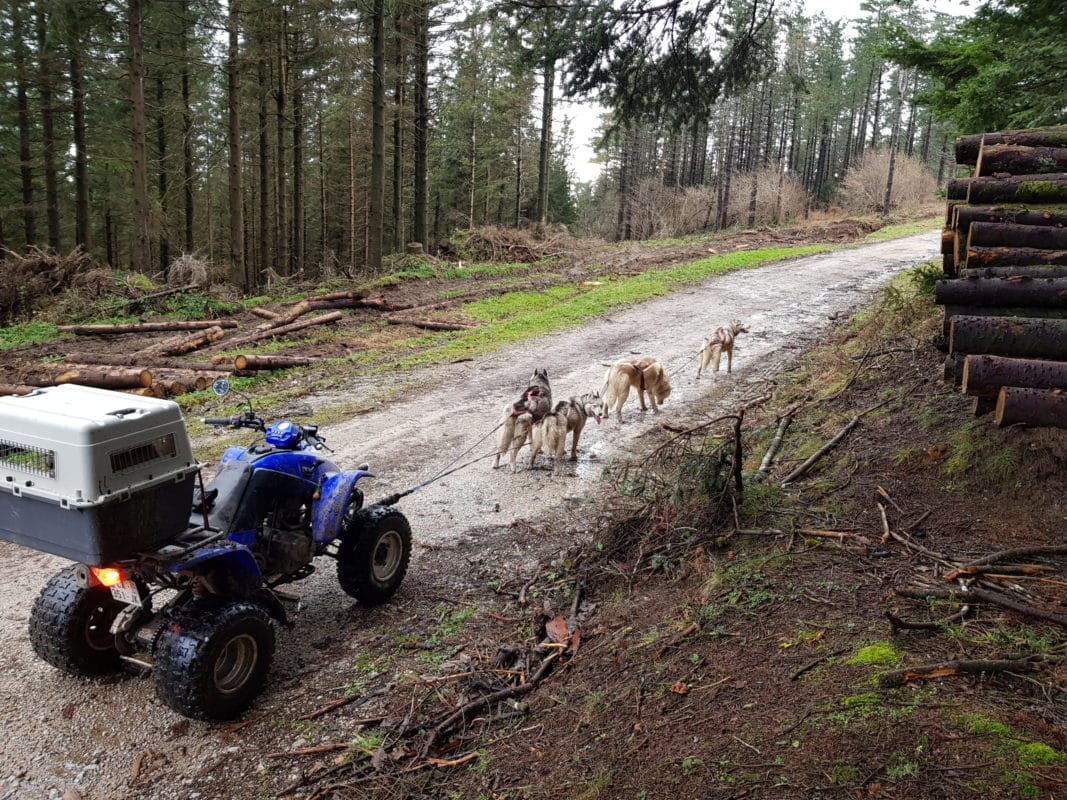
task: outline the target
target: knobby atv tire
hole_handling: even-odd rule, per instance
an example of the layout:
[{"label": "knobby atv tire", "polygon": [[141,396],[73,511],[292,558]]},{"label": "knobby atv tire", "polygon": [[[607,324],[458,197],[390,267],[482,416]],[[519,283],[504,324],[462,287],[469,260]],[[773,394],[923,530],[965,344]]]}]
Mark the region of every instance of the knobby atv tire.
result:
[{"label": "knobby atv tire", "polygon": [[411,553],[411,532],[409,523],[402,513],[392,507],[377,506],[357,511],[342,535],[338,555],[338,580],[342,590],[362,604],[370,606],[382,604],[390,599],[399,587],[407,571]]},{"label": "knobby atv tire", "polygon": [[102,586],[83,587],[79,584],[73,567],[62,570],[52,577],[37,597],[30,615],[29,632],[32,647],[37,656],[54,667],[70,674],[82,676],[96,676],[119,670],[121,666],[120,656],[110,632],[111,624],[125,605],[111,597],[110,590]]},{"label": "knobby atv tire", "polygon": [[154,677],[157,695],[170,708],[185,716],[208,721],[224,721],[238,716],[249,707],[264,686],[274,651],[274,632],[268,614],[256,604],[210,597],[193,600],[175,612],[173,621],[162,630],[155,651]]}]

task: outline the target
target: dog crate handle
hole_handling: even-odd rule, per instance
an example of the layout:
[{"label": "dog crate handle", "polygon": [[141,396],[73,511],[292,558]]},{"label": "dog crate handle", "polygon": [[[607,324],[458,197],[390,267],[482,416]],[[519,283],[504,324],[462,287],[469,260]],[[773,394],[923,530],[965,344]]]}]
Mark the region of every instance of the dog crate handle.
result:
[{"label": "dog crate handle", "polygon": [[137,408],[126,408],[106,413],[107,415],[111,415],[119,417],[122,417],[126,415],[131,414],[137,413]]}]

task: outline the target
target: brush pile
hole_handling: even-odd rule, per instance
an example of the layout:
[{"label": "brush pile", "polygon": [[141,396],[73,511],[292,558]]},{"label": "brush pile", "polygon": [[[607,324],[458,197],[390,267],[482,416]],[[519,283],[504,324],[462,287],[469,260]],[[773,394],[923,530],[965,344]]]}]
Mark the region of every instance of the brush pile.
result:
[{"label": "brush pile", "polygon": [[78,248],[66,255],[60,255],[49,250],[31,247],[23,254],[5,250],[0,264],[0,325],[6,325],[30,317],[43,301],[59,294],[73,284],[75,276],[89,271],[94,265],[91,256]]}]

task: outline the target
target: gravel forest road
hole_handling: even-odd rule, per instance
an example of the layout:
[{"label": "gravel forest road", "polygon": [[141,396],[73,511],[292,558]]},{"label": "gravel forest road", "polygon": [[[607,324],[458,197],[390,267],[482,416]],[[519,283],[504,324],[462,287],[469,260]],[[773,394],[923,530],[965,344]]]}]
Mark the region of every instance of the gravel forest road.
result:
[{"label": "gravel forest road", "polygon": [[[366,460],[379,477],[365,488],[369,501],[418,482],[437,472],[496,425],[501,409],[525,387],[533,367],[547,367],[556,400],[601,387],[607,363],[638,354],[656,355],[671,374],[673,391],[660,416],[639,412],[632,394],[621,425],[613,419],[585,428],[578,465],[567,465],[564,476],[553,477],[546,470],[494,471],[488,459],[439,481],[399,503],[411,521],[417,544],[408,576],[397,597],[418,591],[420,572],[454,568],[434,550],[476,526],[499,525],[563,506],[568,500],[596,493],[602,464],[636,444],[638,437],[662,420],[684,419],[690,403],[724,382],[756,384],[786,366],[796,354],[817,341],[833,319],[865,302],[898,271],[936,256],[939,236],[933,232],[717,276],[666,296],[593,319],[582,326],[507,347],[474,360],[427,370],[427,389],[324,430],[336,462],[347,467]],[[48,798],[164,798],[261,796],[211,782],[220,771],[248,775],[262,761],[257,749],[202,723],[187,723],[156,700],[151,679],[120,677],[92,682],[67,677],[35,659],[28,642],[27,619],[36,593],[64,561],[0,542],[0,705],[4,738],[0,746],[0,800]],[[337,586],[332,565],[324,564],[317,574],[293,588],[303,599],[293,632],[280,634],[272,680],[256,706],[269,706],[314,680],[302,659],[326,630],[343,640],[356,627],[375,626],[375,611],[357,612]],[[705,377],[696,382],[693,357],[702,336],[729,320],[742,319],[752,331],[739,337],[732,376]],[[131,778],[138,756],[150,751],[169,777],[146,783]],[[347,388],[354,396],[382,382],[356,379]],[[492,451],[492,441],[486,438],[464,460]],[[291,730],[279,740],[284,748],[295,735]]]}]

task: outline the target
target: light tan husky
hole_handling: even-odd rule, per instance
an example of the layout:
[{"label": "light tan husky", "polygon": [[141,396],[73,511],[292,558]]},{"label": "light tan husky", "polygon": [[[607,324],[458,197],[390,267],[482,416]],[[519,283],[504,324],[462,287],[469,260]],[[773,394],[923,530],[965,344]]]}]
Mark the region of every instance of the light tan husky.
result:
[{"label": "light tan husky", "polygon": [[622,406],[628,398],[631,388],[636,388],[641,410],[647,410],[644,398],[646,390],[654,413],[659,413],[659,405],[667,399],[671,392],[671,388],[666,371],[656,359],[647,356],[636,360],[618,362],[610,367],[605,379],[605,388],[603,392],[605,415],[610,415],[613,404],[618,421],[622,422]]}]

